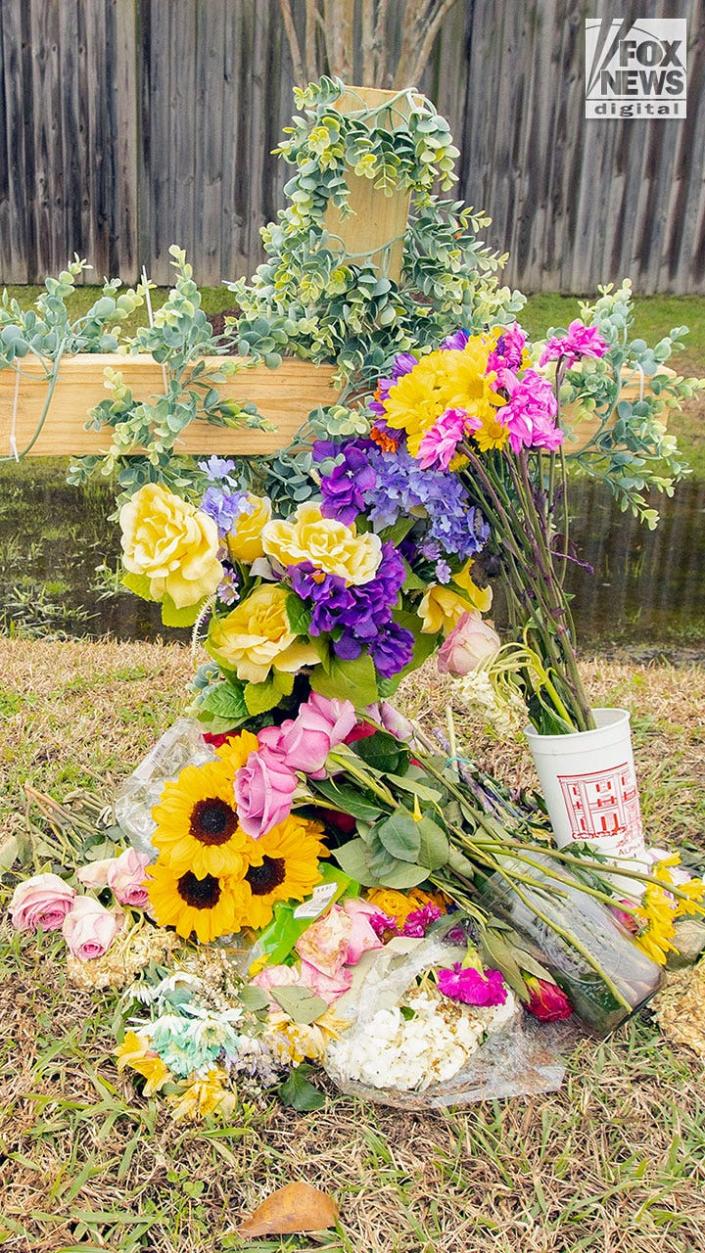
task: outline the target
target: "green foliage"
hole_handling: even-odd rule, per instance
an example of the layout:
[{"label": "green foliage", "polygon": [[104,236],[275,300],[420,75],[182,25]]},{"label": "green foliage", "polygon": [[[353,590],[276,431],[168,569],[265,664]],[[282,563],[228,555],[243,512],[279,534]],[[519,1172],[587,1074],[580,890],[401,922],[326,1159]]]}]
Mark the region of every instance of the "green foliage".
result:
[{"label": "green foliage", "polygon": [[[524,301],[518,293],[499,287],[494,273],[503,262],[476,238],[489,219],[456,201],[439,199],[432,191],[437,182],[446,192],[456,179],[452,169],[456,155],[447,123],[427,99],[407,90],[380,106],[340,113],[333,107],[345,88],[340,81],[325,78],[296,94],[299,113],[276,152],[296,170],[284,189],[288,206],[262,232],[267,259],[250,282],[242,280],[230,284],[243,313],[237,324],[239,352],[264,357],[283,350],[320,362],[336,362],[342,376],[358,389],[373,382],[397,351],[434,343],[459,323],[475,329],[490,322],[510,321]],[[384,194],[409,190],[411,211],[404,239],[403,274],[398,284],[387,275],[387,256],[347,256],[323,222],[329,205],[349,211],[349,175],[369,178]],[[337,406],[316,418],[328,433],[351,434],[349,413]]]},{"label": "green foliage", "polygon": [[[599,288],[600,296],[593,304],[581,303],[581,314],[586,324],[596,326],[611,346],[603,359],[586,359],[567,371],[560,390],[561,405],[570,407],[579,419],[594,418],[597,426],[585,447],[571,453],[570,442],[566,444],[567,457],[583,475],[604,482],[624,511],[630,511],[652,530],[658,524],[659,514],[649,505],[648,492],[655,490],[672,496],[675,483],[688,473],[687,462],[666,427],[668,413],[705,388],[705,380],[675,376],[663,368],[674,351],[682,350],[687,327],[678,326],[651,348],[643,338],[631,338],[634,318],[630,280],[625,280],[617,290],[611,284]],[[620,399],[626,375],[640,382],[640,396],[637,400]]]},{"label": "green foliage", "polygon": [[[139,328],[127,346],[131,353],[149,354],[163,367],[163,392],[145,401],[138,401],[118,370],[106,369],[106,380],[109,396],[92,411],[89,426],[93,429],[112,428],[112,445],[106,456],[85,458],[73,464],[69,481],[80,484],[95,474],[115,476],[126,497],[145,483],[160,480],[184,495],[202,484],[202,475],[191,458],[174,458],[177,443],[190,423],[197,419],[222,427],[265,427],[253,405],[242,406],[220,396],[217,386],[246,366],[225,355],[233,346],[230,336],[215,336],[201,305],[201,297],[183,250],[174,245],[170,250],[177,279],[164,304],[155,313],[151,325]],[[202,358],[221,354],[223,364],[208,369]],[[125,457],[131,450],[144,447],[145,455]],[[141,298],[147,294],[147,285],[138,289]]]}]

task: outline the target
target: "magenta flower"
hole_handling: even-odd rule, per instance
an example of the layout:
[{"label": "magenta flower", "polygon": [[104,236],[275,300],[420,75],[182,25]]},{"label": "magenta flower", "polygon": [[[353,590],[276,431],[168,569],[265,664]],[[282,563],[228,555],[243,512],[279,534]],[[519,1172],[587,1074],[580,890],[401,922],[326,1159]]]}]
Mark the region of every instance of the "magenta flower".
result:
[{"label": "magenta flower", "polygon": [[423,938],[430,927],[441,915],[441,910],[431,903],[419,909],[410,912],[405,920],[402,933],[405,937],[414,938]]},{"label": "magenta flower", "polygon": [[369,923],[376,935],[381,938],[388,932],[392,932],[396,935],[398,931],[396,919],[381,911],[373,913],[369,918]]},{"label": "magenta flower", "polygon": [[547,343],[539,360],[540,367],[555,359],[565,358],[570,367],[583,357],[602,358],[609,349],[609,344],[594,326],[589,327],[577,319],[569,324],[566,336],[554,336]]},{"label": "magenta flower", "polygon": [[488,969],[484,975],[474,967],[465,968],[457,961],[452,968],[439,969],[437,977],[439,990],[451,1000],[474,1006],[494,1006],[504,1004],[507,998],[507,990],[502,973],[496,969]]},{"label": "magenta flower", "polygon": [[446,409],[422,438],[419,448],[418,460],[422,469],[435,468],[446,471],[456,453],[457,447],[467,431],[480,429],[481,424],[478,419],[470,416],[463,409]]},{"label": "magenta flower", "polygon": [[521,366],[523,352],[527,338],[527,334],[516,322],[514,324],[505,329],[499,337],[495,349],[488,354],[487,371],[498,371],[502,369],[516,370]]},{"label": "magenta flower", "polygon": [[557,404],[553,389],[549,381],[534,370],[525,371],[521,380],[509,370],[505,369],[498,372],[497,385],[509,395],[509,403],[500,411],[502,421],[508,428],[510,445],[514,454],[519,454],[522,448],[539,448],[555,451],[563,441],[564,433],[556,424]]}]

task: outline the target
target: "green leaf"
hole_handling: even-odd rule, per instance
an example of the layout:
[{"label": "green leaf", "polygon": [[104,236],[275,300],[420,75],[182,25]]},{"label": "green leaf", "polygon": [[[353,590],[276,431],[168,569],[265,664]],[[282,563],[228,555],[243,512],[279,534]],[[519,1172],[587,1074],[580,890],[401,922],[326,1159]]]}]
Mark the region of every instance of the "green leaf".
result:
[{"label": "green leaf", "polygon": [[439,869],[447,864],[450,854],[450,848],[448,838],[442,828],[430,818],[425,816],[416,824],[420,837],[420,848],[418,858],[419,862],[432,870]]},{"label": "green leaf", "polygon": [[385,781],[393,783],[400,789],[411,793],[428,802],[435,803],[442,799],[442,792],[422,783],[411,773],[402,776],[388,771]]},{"label": "green leaf", "polygon": [[201,707],[202,711],[216,717],[237,722],[248,717],[249,712],[244,697],[242,684],[230,682],[225,682],[219,684],[209,692]]},{"label": "green leaf", "polygon": [[283,1104],[300,1112],[311,1112],[322,1108],[325,1104],[325,1097],[309,1081],[306,1075],[312,1072],[312,1067],[300,1066],[291,1070],[290,1074],[283,1084],[278,1088],[278,1094]]},{"label": "green leaf", "polygon": [[355,743],[353,750],[361,759],[374,768],[386,774],[398,771],[408,758],[408,752],[398,739],[384,731],[380,731]]},{"label": "green leaf", "polygon": [[349,700],[359,709],[376,702],[378,698],[378,692],[375,667],[370,655],[363,654],[355,660],[347,661],[331,656],[330,665],[328,673],[317,667],[311,674],[310,682],[312,689],[332,699]]},{"label": "green leaf", "polygon": [[333,851],[333,855],[343,871],[363,886],[369,887],[380,886],[379,880],[370,867],[369,851],[365,842],[361,839],[357,838]]},{"label": "green leaf", "polygon": [[382,886],[394,888],[403,891],[417,886],[428,878],[429,872],[427,867],[407,862],[395,861],[393,868],[386,874]]},{"label": "green leaf", "polygon": [[257,684],[247,683],[244,688],[244,700],[249,714],[253,716],[266,712],[275,707],[280,703],[282,692],[271,676],[266,681]]},{"label": "green leaf", "polygon": [[367,821],[375,821],[382,811],[379,806],[362,795],[351,785],[343,783],[338,785],[334,780],[311,780],[310,785],[315,791],[330,801],[338,808],[354,817]]},{"label": "green leaf", "polygon": [[307,988],[294,985],[284,985],[271,988],[271,995],[290,1018],[295,1022],[305,1025],[313,1023],[325,1013],[328,1007],[327,1002]]},{"label": "green leaf", "polygon": [[291,631],[296,635],[307,635],[311,620],[311,611],[305,603],[296,593],[290,591],[285,603],[286,613]]},{"label": "green leaf", "polygon": [[269,1004],[269,997],[262,989],[252,984],[241,987],[238,994],[238,998],[242,1005],[247,1009],[255,1012],[266,1008]]},{"label": "green leaf", "polygon": [[394,614],[395,621],[402,627],[413,634],[415,642],[412,660],[402,673],[406,674],[417,668],[436,650],[439,639],[439,634],[428,634],[421,631],[422,621],[416,613],[401,611]]},{"label": "green leaf", "polygon": [[205,602],[205,597],[194,605],[178,608],[170,596],[165,595],[162,604],[161,616],[164,625],[170,627],[188,627],[194,625]]},{"label": "green leaf", "polygon": [[132,573],[124,573],[121,577],[121,582],[125,588],[141,598],[152,602],[156,599],[150,593],[150,579],[145,575],[140,575]]},{"label": "green leaf", "polygon": [[419,826],[410,813],[405,810],[399,810],[375,827],[375,834],[387,851],[394,857],[406,862],[416,862],[419,858],[421,841]]}]

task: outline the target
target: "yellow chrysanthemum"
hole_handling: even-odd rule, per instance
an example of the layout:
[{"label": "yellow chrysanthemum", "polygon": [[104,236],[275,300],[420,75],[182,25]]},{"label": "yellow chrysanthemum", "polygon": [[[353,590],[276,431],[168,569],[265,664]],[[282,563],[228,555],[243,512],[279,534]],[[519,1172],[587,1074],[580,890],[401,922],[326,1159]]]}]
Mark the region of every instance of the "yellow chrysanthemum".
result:
[{"label": "yellow chrysanthemum", "polygon": [[394,889],[384,888],[375,888],[366,892],[367,900],[383,913],[395,919],[398,926],[403,926],[410,914],[430,904],[434,904],[445,913],[447,908],[447,899],[442,892],[430,893],[420,888],[415,888],[408,892],[401,892]]},{"label": "yellow chrysanthemum", "polygon": [[[200,879],[207,875],[242,875],[247,864],[243,852],[246,837],[239,827],[233,790],[234,772],[229,762],[219,759],[196,766],[192,765],[184,768],[176,779],[165,783],[159,802],[153,809],[153,817],[157,825],[152,838],[162,864],[181,871],[190,870]],[[256,737],[252,736],[255,749],[257,745]]]},{"label": "yellow chrysanthemum", "polygon": [[263,544],[266,554],[284,566],[309,562],[321,573],[339,576],[349,585],[359,585],[369,582],[377,572],[382,556],[382,548],[379,536],[370,532],[357,535],[354,525],[349,526],[336,519],[323,517],[319,504],[305,502],[299,506],[295,514],[290,519],[270,521],[263,530]]},{"label": "yellow chrysanthemum", "polygon": [[164,1061],[156,1054],[150,1051],[148,1040],[133,1031],[128,1031],[122,1042],[115,1051],[118,1072],[128,1067],[133,1070],[145,1079],[144,1095],[149,1097],[159,1090],[172,1076]]},{"label": "yellow chrysanthemum", "polygon": [[320,825],[292,814],[258,839],[248,839],[246,853],[249,864],[243,879],[234,886],[243,926],[259,929],[267,925],[273,914],[274,905],[279,901],[302,900],[309,895],[321,878],[318,862],[327,852],[320,839],[323,830]]},{"label": "yellow chrysanthemum", "polygon": [[658,965],[665,965],[670,952],[677,952],[677,946],[673,943],[675,916],[673,899],[664,888],[649,883],[646,888],[641,904],[635,911],[635,915],[643,924],[643,930],[635,937],[635,941],[645,954]]},{"label": "yellow chrysanthemum", "polygon": [[234,891],[235,879],[207,874],[200,878],[190,870],[175,869],[159,861],[148,868],[147,886],[150,912],[158,926],[172,926],[181,937],[188,938],[194,933],[199,942],[208,943],[222,936],[238,931],[242,925],[238,909],[239,900]]},{"label": "yellow chrysanthemum", "polygon": [[180,1090],[171,1097],[172,1115],[175,1120],[188,1119],[198,1121],[214,1112],[229,1099],[230,1093],[224,1082],[226,1075],[222,1068],[212,1067],[206,1075],[189,1080]]},{"label": "yellow chrysanthemum", "polygon": [[503,449],[507,444],[509,437],[509,430],[502,422],[499,413],[495,412],[483,418],[481,427],[471,432],[472,437],[478,445],[480,451],[484,452],[494,449]]}]

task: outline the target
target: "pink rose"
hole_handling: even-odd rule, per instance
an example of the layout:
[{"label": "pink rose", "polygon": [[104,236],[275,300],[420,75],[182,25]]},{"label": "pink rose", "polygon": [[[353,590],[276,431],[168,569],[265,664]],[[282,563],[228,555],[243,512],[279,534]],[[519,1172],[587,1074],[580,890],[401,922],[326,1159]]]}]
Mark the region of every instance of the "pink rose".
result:
[{"label": "pink rose", "polygon": [[413,727],[410,721],[403,715],[388,701],[382,699],[379,703],[367,706],[365,712],[391,734],[401,741],[410,742],[413,737]]},{"label": "pink rose", "polygon": [[286,721],[278,728],[268,728],[260,734],[260,741],[270,747],[274,748],[284,756],[289,767],[315,777],[322,777],[327,756],[331,749],[345,740],[355,724],[356,718],[354,707],[350,701],[333,700],[313,692],[308,700],[300,706],[296,719]]},{"label": "pink rose", "polygon": [[42,873],[34,876],[16,887],[10,903],[10,912],[13,925],[18,931],[56,930],[62,926],[64,919],[71,909],[76,895],[75,890],[53,873]]},{"label": "pink rose", "polygon": [[345,961],[347,965],[355,965],[366,951],[377,949],[384,947],[382,941],[371,924],[371,918],[379,916],[379,911],[376,906],[358,899],[349,899],[344,902],[343,907],[345,913],[352,924],[349,939],[348,948]]},{"label": "pink rose", "polygon": [[247,834],[256,839],[265,834],[274,826],[285,819],[291,811],[294,792],[298,784],[297,776],[280,753],[265,745],[257,751],[250,754],[246,762],[236,773],[234,788],[240,825]]},{"label": "pink rose", "polygon": [[101,903],[89,896],[77,897],[70,913],[64,918],[62,929],[64,937],[73,956],[81,960],[89,960],[99,958],[107,952],[123,922],[123,916],[117,912],[106,909]]},{"label": "pink rose", "polygon": [[479,613],[474,611],[464,613],[439,650],[437,665],[440,672],[458,676],[466,675],[477,668],[482,662],[496,654],[501,646],[501,641],[496,631],[488,623],[484,622]]},{"label": "pink rose", "polygon": [[120,904],[135,908],[146,908],[148,901],[148,896],[145,884],[145,872],[150,860],[149,856],[133,848],[129,848],[111,862],[107,871],[107,884]]},{"label": "pink rose", "polygon": [[348,991],[352,983],[352,971],[342,968],[336,975],[329,975],[322,972],[306,961],[302,961],[300,969],[302,982],[314,992],[329,1004]]},{"label": "pink rose", "polygon": [[103,858],[89,863],[77,871],[77,879],[85,886],[94,889],[105,888],[108,884],[108,869],[114,862],[116,858]]},{"label": "pink rose", "polygon": [[303,960],[323,973],[331,976],[337,975],[346,962],[352,929],[351,918],[338,906],[334,904],[325,915],[312,923],[296,942],[296,951]]},{"label": "pink rose", "polygon": [[281,964],[267,967],[262,970],[250,981],[268,995],[270,1008],[281,1008],[271,994],[274,988],[285,986],[300,986],[302,982],[299,971],[295,968]]}]

